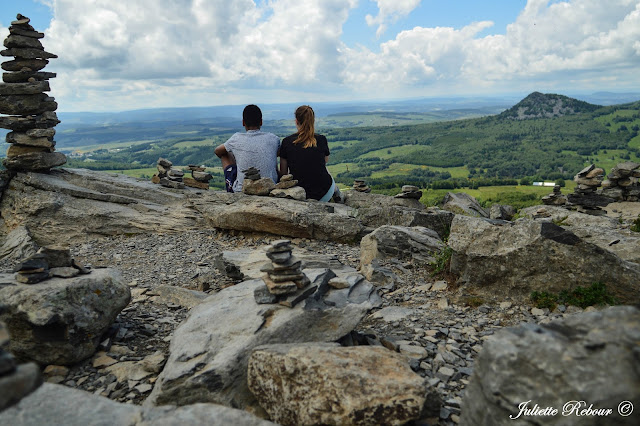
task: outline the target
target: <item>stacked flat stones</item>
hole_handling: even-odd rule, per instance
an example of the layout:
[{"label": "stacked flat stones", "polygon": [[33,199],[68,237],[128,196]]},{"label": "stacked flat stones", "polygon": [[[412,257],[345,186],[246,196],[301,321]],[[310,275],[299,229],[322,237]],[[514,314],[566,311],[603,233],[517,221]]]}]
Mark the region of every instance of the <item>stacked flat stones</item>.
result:
[{"label": "stacked flat stones", "polygon": [[366,184],[364,180],[360,179],[356,179],[355,181],[354,179],[353,189],[359,192],[369,193],[371,190]]},{"label": "stacked flat stones", "polygon": [[157,162],[157,168],[158,172],[152,177],[152,182],[166,187],[178,189],[182,189],[186,186],[183,181],[184,173],[182,170],[172,168],[173,165],[171,161],[160,157]]},{"label": "stacked flat stones", "polygon": [[640,201],[640,164],[633,162],[624,162],[615,166],[607,176],[607,179],[602,182],[602,188],[601,193],[605,196],[613,199],[617,201],[626,201],[635,202]]},{"label": "stacked flat stones", "polygon": [[402,192],[399,194],[395,195],[395,198],[414,199],[418,200],[422,197],[423,193],[422,192],[417,186],[409,185],[403,185],[402,188]]},{"label": "stacked flat stones", "polygon": [[298,186],[298,180],[295,180],[291,174],[288,174],[281,177],[279,182],[275,186],[275,187],[269,194],[270,196],[280,198],[288,198],[297,200],[302,201],[306,200],[306,192],[303,187]]},{"label": "stacked flat stones", "polygon": [[3,163],[7,169],[19,171],[47,171],[51,168],[66,163],[66,155],[55,151],[54,128],[59,122],[56,114],[57,104],[53,98],[44,93],[50,91],[49,79],[54,78],[57,74],[41,71],[48,63],[48,59],[58,57],[45,51],[39,39],[43,38],[44,34],[36,31],[29,23],[30,19],[18,13],[17,20],[12,22],[9,28],[10,35],[4,40],[4,45],[7,49],[1,51],[0,55],[16,58],[1,64],[2,69],[6,71],[3,75],[3,84],[0,84],[0,113],[10,115],[6,117],[0,117],[0,127],[12,131],[6,135],[6,141],[11,144]]},{"label": "stacked flat stones", "polygon": [[292,307],[315,292],[318,286],[312,286],[309,280],[302,271],[301,265],[301,261],[296,258],[292,255],[293,248],[290,240],[277,240],[267,247],[266,255],[272,261],[262,266],[261,271],[265,273],[262,279],[266,286],[258,289],[255,294],[257,303],[277,303],[285,306]]},{"label": "stacked flat stones", "polygon": [[567,204],[567,197],[561,193],[561,185],[555,185],[552,193],[545,196],[542,199],[543,204],[548,205],[552,205],[561,206]]},{"label": "stacked flat stones", "polygon": [[186,186],[202,189],[209,189],[209,182],[212,178],[211,174],[206,172],[206,168],[195,165],[189,165],[188,168],[192,175],[192,178],[184,177],[183,181]]},{"label": "stacked flat stones", "polygon": [[244,174],[244,178],[242,192],[248,195],[268,196],[275,187],[275,183],[270,177],[261,177],[259,169],[251,167],[241,172]]},{"label": "stacked flat stones", "polygon": [[37,253],[22,261],[14,268],[16,282],[17,281],[24,284],[35,284],[52,277],[71,278],[81,274],[87,274],[91,271],[76,263],[71,256],[69,249],[57,247],[41,247]]},{"label": "stacked flat stones", "polygon": [[602,168],[597,168],[592,164],[579,172],[573,179],[577,184],[574,193],[568,195],[567,198],[569,204],[582,207],[588,211],[584,211],[589,213],[589,210],[594,211],[601,211],[600,207],[606,206],[613,200],[598,193],[598,189],[602,184],[605,172]]}]

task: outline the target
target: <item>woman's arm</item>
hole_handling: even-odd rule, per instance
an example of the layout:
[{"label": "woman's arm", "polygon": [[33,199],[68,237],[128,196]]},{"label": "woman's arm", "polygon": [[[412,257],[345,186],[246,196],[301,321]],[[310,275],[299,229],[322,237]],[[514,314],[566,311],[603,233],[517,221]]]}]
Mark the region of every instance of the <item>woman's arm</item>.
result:
[{"label": "woman's arm", "polygon": [[328,163],[329,159],[329,156],[327,156],[329,155],[325,156],[325,164]]},{"label": "woman's arm", "polygon": [[288,166],[287,159],[280,157],[280,165],[279,176],[281,177],[287,174],[288,174]]}]

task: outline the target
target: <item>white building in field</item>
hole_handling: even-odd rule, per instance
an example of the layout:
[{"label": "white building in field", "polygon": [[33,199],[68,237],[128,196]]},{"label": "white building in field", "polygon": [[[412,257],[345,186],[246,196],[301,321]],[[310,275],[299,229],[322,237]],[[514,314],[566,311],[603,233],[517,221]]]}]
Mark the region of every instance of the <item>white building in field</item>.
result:
[{"label": "white building in field", "polygon": [[555,182],[533,182],[533,185],[536,186],[553,187],[555,186]]}]

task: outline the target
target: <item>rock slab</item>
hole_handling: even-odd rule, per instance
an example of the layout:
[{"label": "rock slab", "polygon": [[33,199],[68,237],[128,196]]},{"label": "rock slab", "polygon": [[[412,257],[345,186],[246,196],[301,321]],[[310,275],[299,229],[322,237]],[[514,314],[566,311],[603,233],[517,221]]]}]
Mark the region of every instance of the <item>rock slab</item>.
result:
[{"label": "rock slab", "polygon": [[[638,368],[638,343],[640,339],[640,310],[630,306],[616,306],[600,311],[576,314],[544,325],[526,324],[502,330],[486,341],[474,365],[474,371],[463,402],[461,425],[528,425],[533,424],[556,425],[598,425],[602,424],[637,425],[640,417],[637,411],[626,417],[619,415],[618,408],[622,401],[640,401],[640,372]],[[609,416],[577,416],[570,406],[568,416],[562,415],[563,409],[571,401],[585,401],[578,406],[583,410],[593,403],[593,409],[613,409]],[[523,415],[518,418],[520,404],[529,401],[528,407],[553,407],[559,410],[555,416],[536,417]]]},{"label": "rock slab", "polygon": [[357,281],[352,287],[338,290],[329,288],[328,281],[336,275],[329,270],[304,270],[312,284],[318,286],[317,292],[293,308],[276,305],[257,304],[254,298],[254,292],[265,285],[261,279],[247,281],[225,289],[209,297],[191,310],[188,317],[176,330],[170,346],[170,356],[150,396],[145,403],[159,405],[168,404],[185,405],[200,402],[211,402],[234,407],[249,409],[260,409],[247,386],[246,376],[248,359],[252,350],[258,346],[271,343],[324,342],[334,341],[352,331],[369,310],[380,303],[380,298],[371,284],[364,280]]},{"label": "rock slab", "polygon": [[419,418],[427,393],[423,379],[411,370],[405,357],[380,346],[366,346],[344,347],[337,345],[307,343],[299,344],[265,345],[257,348],[252,352],[248,366],[248,381],[250,389],[273,421],[283,425],[315,424],[360,425],[382,424],[389,425],[400,425]]},{"label": "rock slab", "polygon": [[360,247],[361,253],[361,265],[369,264],[375,259],[397,258],[403,260],[411,260],[420,263],[430,263],[433,259],[433,255],[441,250],[444,246],[443,242],[436,231],[420,226],[411,227],[393,226],[381,226],[371,233],[365,236],[361,241]]}]

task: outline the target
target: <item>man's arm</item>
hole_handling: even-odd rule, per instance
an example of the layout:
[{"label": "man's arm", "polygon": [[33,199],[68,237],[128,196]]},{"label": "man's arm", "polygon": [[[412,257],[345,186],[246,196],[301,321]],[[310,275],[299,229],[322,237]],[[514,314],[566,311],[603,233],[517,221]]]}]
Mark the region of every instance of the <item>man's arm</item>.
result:
[{"label": "man's arm", "polygon": [[279,173],[279,177],[281,177],[287,174],[288,174],[288,166],[287,159],[285,159],[281,157],[280,160],[280,166]]},{"label": "man's arm", "polygon": [[223,170],[227,168],[230,165],[235,164],[235,160],[231,154],[227,150],[223,143],[217,147],[216,147],[214,151],[215,155],[221,159],[222,165]]}]

